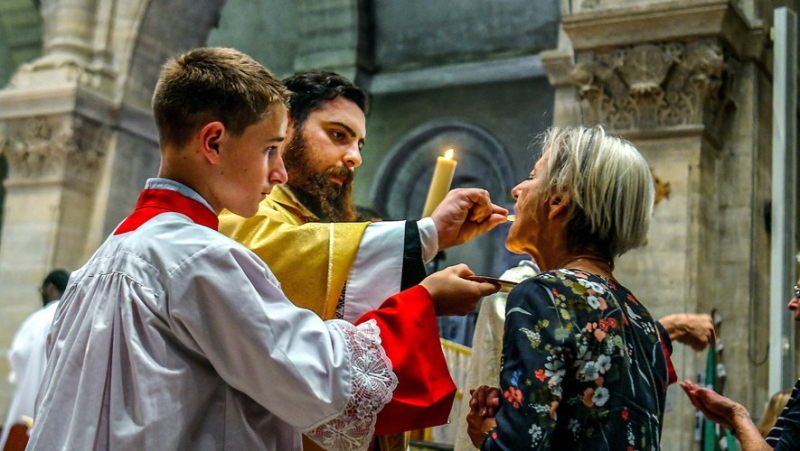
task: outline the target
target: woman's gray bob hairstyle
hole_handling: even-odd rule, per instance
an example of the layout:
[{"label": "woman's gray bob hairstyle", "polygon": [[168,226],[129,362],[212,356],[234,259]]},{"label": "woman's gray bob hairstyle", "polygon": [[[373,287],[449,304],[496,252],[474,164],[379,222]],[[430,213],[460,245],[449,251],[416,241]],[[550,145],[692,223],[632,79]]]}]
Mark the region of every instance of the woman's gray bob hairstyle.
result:
[{"label": "woman's gray bob hairstyle", "polygon": [[549,151],[544,179],[549,189],[548,195],[556,193],[567,193],[570,201],[567,212],[566,227],[568,240],[575,249],[594,248],[610,260],[645,243],[653,208],[655,189],[650,169],[645,159],[630,142],[608,134],[601,126],[589,127],[550,128],[544,136],[543,149]]}]

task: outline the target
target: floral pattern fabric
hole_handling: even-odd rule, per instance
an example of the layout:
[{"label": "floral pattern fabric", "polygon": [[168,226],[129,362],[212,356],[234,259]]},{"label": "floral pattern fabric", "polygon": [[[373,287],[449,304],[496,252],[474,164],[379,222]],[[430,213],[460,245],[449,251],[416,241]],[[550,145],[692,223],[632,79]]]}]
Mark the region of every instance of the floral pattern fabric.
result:
[{"label": "floral pattern fabric", "polygon": [[518,285],[508,296],[501,373],[502,400],[496,419],[497,427],[488,434],[481,449],[581,449],[646,450],[658,449],[668,377],[668,357],[664,351],[657,325],[647,310],[629,291],[612,280],[577,270],[560,269],[540,274]]}]

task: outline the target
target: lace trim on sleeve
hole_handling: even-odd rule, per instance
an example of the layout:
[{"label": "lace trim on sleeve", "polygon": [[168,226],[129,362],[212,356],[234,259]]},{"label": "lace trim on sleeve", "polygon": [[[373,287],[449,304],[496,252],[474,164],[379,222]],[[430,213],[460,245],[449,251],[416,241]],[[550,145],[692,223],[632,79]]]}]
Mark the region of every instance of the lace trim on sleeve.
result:
[{"label": "lace trim on sleeve", "polygon": [[338,416],[318,426],[302,431],[308,437],[326,449],[347,450],[366,450],[374,433],[377,415],[390,400],[399,381],[393,371],[391,362],[380,345],[380,330],[375,320],[370,320],[357,326],[344,321],[332,320],[325,323],[330,329],[338,331],[343,337],[350,354],[351,370],[352,397]]}]

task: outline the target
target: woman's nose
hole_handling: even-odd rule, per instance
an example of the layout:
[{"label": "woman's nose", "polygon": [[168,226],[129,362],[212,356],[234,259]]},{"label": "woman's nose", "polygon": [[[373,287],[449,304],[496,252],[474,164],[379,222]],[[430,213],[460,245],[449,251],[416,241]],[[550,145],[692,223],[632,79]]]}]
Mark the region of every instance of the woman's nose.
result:
[{"label": "woman's nose", "polygon": [[520,189],[521,184],[516,186],[511,190],[511,194],[513,198],[518,199],[521,188]]}]

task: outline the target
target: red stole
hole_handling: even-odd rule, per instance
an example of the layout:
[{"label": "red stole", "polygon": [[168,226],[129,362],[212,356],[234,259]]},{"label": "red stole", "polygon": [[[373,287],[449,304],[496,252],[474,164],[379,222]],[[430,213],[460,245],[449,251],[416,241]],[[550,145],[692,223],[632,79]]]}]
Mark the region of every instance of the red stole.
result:
[{"label": "red stole", "polygon": [[134,211],[115,231],[114,235],[123,234],[137,229],[143,224],[159,214],[170,212],[176,212],[186,216],[196,223],[217,230],[219,221],[215,213],[202,203],[196,200],[187,197],[175,191],[167,189],[145,189],[141,193]]}]

